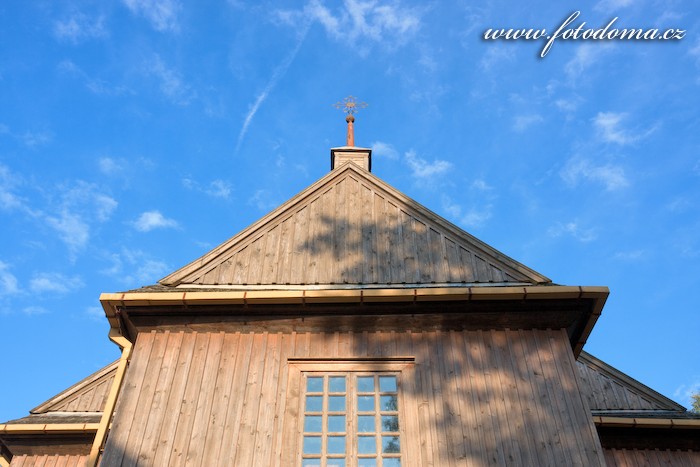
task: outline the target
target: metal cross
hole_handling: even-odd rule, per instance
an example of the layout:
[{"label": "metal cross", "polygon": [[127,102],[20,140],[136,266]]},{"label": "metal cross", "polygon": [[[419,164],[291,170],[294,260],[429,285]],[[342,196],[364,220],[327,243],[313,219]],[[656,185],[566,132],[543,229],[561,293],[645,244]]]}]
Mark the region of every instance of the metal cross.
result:
[{"label": "metal cross", "polygon": [[358,102],[356,97],[351,95],[338,102],[333,106],[339,109],[342,109],[345,114],[349,115],[353,115],[360,109],[366,108],[368,104],[364,102]]}]

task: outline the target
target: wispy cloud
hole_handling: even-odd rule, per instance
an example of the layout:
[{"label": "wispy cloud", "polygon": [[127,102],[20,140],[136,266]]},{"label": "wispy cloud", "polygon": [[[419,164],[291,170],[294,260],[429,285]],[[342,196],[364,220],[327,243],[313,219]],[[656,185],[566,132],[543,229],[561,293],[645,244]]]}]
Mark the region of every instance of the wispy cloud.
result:
[{"label": "wispy cloud", "polygon": [[623,127],[623,121],[627,119],[628,114],[624,113],[606,112],[599,112],[593,120],[594,126],[603,141],[613,143],[620,145],[629,145],[647,137],[657,129],[656,125],[644,131],[636,132]]},{"label": "wispy cloud", "polygon": [[620,166],[610,164],[602,165],[596,165],[592,162],[586,159],[578,158],[574,157],[569,160],[560,172],[560,176],[565,182],[571,186],[576,186],[582,179],[603,184],[607,190],[611,191],[621,189],[626,187],[630,184],[626,176],[624,169]]},{"label": "wispy cloud", "polygon": [[54,22],[53,34],[60,40],[68,41],[76,44],[87,39],[107,37],[108,33],[105,23],[105,18],[101,15],[95,18],[90,17],[82,13],[74,13],[68,18]]},{"label": "wispy cloud", "polygon": [[398,3],[384,4],[374,1],[367,2],[354,0],[345,0],[339,10],[334,13],[319,0],[312,0],[306,3],[302,10],[290,11],[278,11],[277,15],[280,20],[293,26],[304,20],[309,20],[321,24],[328,35],[335,40],[352,45],[362,54],[367,54],[370,44],[380,44],[390,48],[402,45],[415,35],[419,29],[421,23],[418,10],[407,7]]},{"label": "wispy cloud", "polygon": [[564,223],[559,222],[555,225],[549,228],[547,233],[552,237],[570,236],[583,243],[587,243],[596,239],[597,235],[594,229],[590,228],[584,228],[579,225],[578,220]]},{"label": "wispy cloud", "polygon": [[530,127],[544,121],[543,117],[538,114],[529,114],[525,115],[519,115],[514,118],[513,130],[519,133],[522,133]]},{"label": "wispy cloud", "polygon": [[69,186],[60,187],[61,195],[60,201],[57,206],[52,207],[49,214],[44,214],[44,219],[47,225],[58,233],[59,237],[66,245],[73,256],[74,256],[88,244],[91,232],[91,224],[105,222],[110,219],[112,214],[118,205],[117,201],[108,195],[100,191],[96,185],[79,181]]},{"label": "wispy cloud", "polygon": [[254,195],[249,198],[248,203],[256,206],[259,210],[264,211],[268,211],[278,206],[278,200],[274,199],[270,191],[265,189],[255,190]]},{"label": "wispy cloud", "polygon": [[298,36],[295,46],[275,69],[272,76],[261,93],[257,97],[249,109],[239,133],[235,150],[236,154],[239,150],[242,142],[255,115],[262,104],[280,80],[284,76],[294,60],[300,49],[303,43],[309,28],[308,20],[304,25],[301,32]]},{"label": "wispy cloud", "polygon": [[232,192],[231,183],[219,179],[211,181],[209,184],[203,185],[190,178],[186,178],[182,180],[183,186],[189,189],[201,192],[215,198],[229,199]]},{"label": "wispy cloud", "polygon": [[479,66],[482,71],[491,71],[494,67],[503,63],[510,62],[515,59],[515,52],[513,48],[499,45],[489,46],[479,62]]},{"label": "wispy cloud", "polygon": [[646,250],[638,249],[639,250],[622,251],[615,253],[614,258],[619,260],[626,261],[637,261],[644,258],[647,254]]},{"label": "wispy cloud", "polygon": [[73,61],[67,59],[61,61],[57,67],[58,71],[78,78],[83,81],[84,84],[87,89],[94,94],[99,95],[116,96],[128,94],[134,94],[134,92],[125,86],[112,84],[104,80],[90,76],[89,74],[75,64]]},{"label": "wispy cloud", "polygon": [[405,160],[411,170],[413,177],[421,181],[427,181],[439,175],[443,174],[452,168],[452,164],[448,161],[435,159],[434,161],[430,162],[417,156],[415,150],[410,150],[405,155]]},{"label": "wispy cloud", "polygon": [[399,158],[399,155],[395,148],[390,144],[379,141],[375,141],[370,145],[372,149],[374,156],[395,160]]},{"label": "wispy cloud", "polygon": [[16,192],[18,187],[22,182],[20,177],[4,165],[0,164],[0,209],[7,211],[21,211],[32,216],[34,214],[32,209],[28,205],[27,200],[22,197]]},{"label": "wispy cloud", "polygon": [[682,402],[686,407],[690,408],[692,403],[692,395],[700,393],[700,376],[696,375],[690,376],[690,382],[684,383],[677,387],[673,394],[675,398]]},{"label": "wispy cloud", "polygon": [[6,262],[0,261],[0,296],[13,295],[19,293],[19,284],[17,278],[9,271],[10,267]]},{"label": "wispy cloud", "polygon": [[471,207],[466,209],[462,206],[454,201],[447,195],[443,195],[441,199],[442,208],[447,214],[452,219],[458,224],[468,228],[482,228],[493,215],[494,203],[497,197],[493,187],[487,183],[484,179],[480,178],[475,180],[468,186],[468,191]]},{"label": "wispy cloud", "polygon": [[143,232],[148,232],[155,229],[164,228],[177,228],[178,224],[175,220],[167,218],[157,210],[152,211],[148,211],[141,214],[137,220],[133,222],[133,225],[136,230]]},{"label": "wispy cloud", "polygon": [[34,305],[32,306],[28,306],[23,308],[22,311],[25,315],[32,316],[41,315],[49,313],[49,312],[50,311],[43,307]]},{"label": "wispy cloud", "polygon": [[176,33],[179,29],[178,15],[182,8],[180,2],[176,0],[123,0],[124,3],[133,14],[143,17],[149,21],[154,29],[161,32],[169,31]]},{"label": "wispy cloud", "polygon": [[160,90],[172,103],[183,106],[188,105],[191,101],[197,97],[197,93],[184,80],[179,72],[168,67],[164,62],[157,53],[149,62],[147,66],[147,73],[158,78],[160,82]]},{"label": "wispy cloud", "polygon": [[568,79],[568,84],[574,86],[582,76],[585,76],[585,72],[595,64],[600,61],[603,56],[613,49],[613,45],[606,43],[594,44],[582,44],[577,47],[573,56],[564,66],[564,72]]},{"label": "wispy cloud", "polygon": [[492,216],[493,205],[490,203],[479,205],[479,208],[473,206],[465,210],[460,204],[456,203],[448,196],[444,195],[441,200],[442,208],[446,213],[448,217],[458,224],[467,228],[478,228],[483,227]]},{"label": "wispy cloud", "polygon": [[29,287],[32,292],[41,294],[44,293],[49,293],[64,294],[78,290],[84,286],[83,280],[78,276],[67,276],[60,273],[45,272],[35,274],[30,281]]},{"label": "wispy cloud", "polygon": [[107,157],[101,157],[98,161],[98,168],[100,172],[104,174],[109,176],[113,176],[122,173],[124,170],[124,166],[125,162],[122,160],[118,160],[113,158]]},{"label": "wispy cloud", "polygon": [[[111,253],[107,255],[107,260],[111,263],[109,268],[102,270],[101,272],[118,280],[122,283],[129,286],[145,285],[154,283],[159,279],[171,272],[167,264],[162,261],[152,258],[147,254],[140,250],[132,250],[124,248],[118,253]],[[100,318],[104,318],[104,313],[100,310]]]},{"label": "wispy cloud", "polygon": [[633,4],[633,0],[601,0],[594,5],[594,10],[604,12],[612,12],[631,5]]}]

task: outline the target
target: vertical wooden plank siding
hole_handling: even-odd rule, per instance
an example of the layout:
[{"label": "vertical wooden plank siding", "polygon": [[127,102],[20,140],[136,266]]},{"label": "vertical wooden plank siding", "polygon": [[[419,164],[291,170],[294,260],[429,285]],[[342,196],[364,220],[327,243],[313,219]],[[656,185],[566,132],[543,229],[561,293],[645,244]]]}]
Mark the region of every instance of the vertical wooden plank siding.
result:
[{"label": "vertical wooden plank siding", "polygon": [[669,466],[692,467],[700,465],[700,452],[696,451],[668,450],[647,450],[633,449],[629,450],[623,449],[605,449],[604,453],[606,462],[609,467],[618,467],[657,466]]},{"label": "vertical wooden plank siding", "polygon": [[574,360],[564,331],[489,331],[360,332],[274,333],[152,333],[139,335],[101,465],[297,465],[300,440],[301,372],[288,359],[414,356],[416,362],[400,376],[400,389],[402,466],[535,465],[604,465],[606,458],[611,465],[626,465],[645,456],[666,462],[678,452],[603,452],[579,386]]}]

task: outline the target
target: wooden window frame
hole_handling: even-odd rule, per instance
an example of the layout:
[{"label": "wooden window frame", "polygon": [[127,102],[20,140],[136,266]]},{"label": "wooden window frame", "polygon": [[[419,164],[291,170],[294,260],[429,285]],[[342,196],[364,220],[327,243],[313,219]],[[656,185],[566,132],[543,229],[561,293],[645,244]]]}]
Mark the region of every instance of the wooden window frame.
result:
[{"label": "wooden window frame", "polygon": [[[304,375],[315,376],[362,376],[362,374],[380,376],[384,374],[396,376],[398,403],[397,412],[400,421],[398,434],[401,445],[399,456],[385,456],[388,457],[399,457],[402,465],[407,465],[407,421],[409,417],[406,407],[406,397],[402,396],[403,388],[410,384],[415,364],[415,357],[361,358],[289,358],[289,396],[297,401],[290,400],[287,415],[296,418],[293,430],[287,430],[288,435],[295,438],[288,440],[290,449],[293,445],[293,461],[291,465],[301,465],[303,452],[304,418],[304,396],[306,391]],[[349,430],[355,425],[358,412],[356,402],[346,401],[346,444],[348,448],[345,454],[346,466],[357,466],[359,457],[357,450],[358,432]],[[382,444],[378,442],[375,458],[381,466]],[[353,388],[346,386],[346,397],[356,397],[357,393]],[[382,432],[375,432],[375,439],[381,440]],[[380,410],[375,410],[375,417],[381,417]],[[376,394],[380,394],[380,388],[376,387]],[[354,384],[348,379],[346,385]],[[326,435],[324,425],[322,437]]]}]

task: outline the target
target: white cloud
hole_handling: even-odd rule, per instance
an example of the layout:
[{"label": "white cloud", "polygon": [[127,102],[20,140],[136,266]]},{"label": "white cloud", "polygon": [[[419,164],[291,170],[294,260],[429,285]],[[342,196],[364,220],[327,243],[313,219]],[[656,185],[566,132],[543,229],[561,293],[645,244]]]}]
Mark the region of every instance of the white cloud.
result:
[{"label": "white cloud", "polygon": [[552,237],[559,237],[564,235],[568,235],[583,243],[587,243],[596,239],[597,235],[593,229],[582,228],[577,221],[573,221],[565,223],[558,223],[554,226],[548,229],[548,234]]},{"label": "white cloud", "polygon": [[189,189],[199,191],[215,198],[230,199],[232,188],[230,183],[220,179],[214,180],[207,185],[203,186],[193,179],[186,178],[182,180],[183,186]]},{"label": "white cloud", "polygon": [[295,27],[300,23],[308,20],[319,23],[330,37],[336,40],[353,45],[362,54],[368,53],[366,46],[358,47],[358,43],[368,44],[373,43],[378,43],[390,48],[401,45],[414,36],[420,27],[420,19],[416,10],[403,6],[398,3],[390,4],[382,4],[376,1],[345,0],[341,8],[335,14],[319,0],[309,0],[302,10],[294,11],[278,11],[277,16],[283,21]]},{"label": "white cloud", "polygon": [[638,249],[640,250],[624,251],[615,253],[614,258],[625,261],[636,261],[644,258],[648,253],[644,250]]},{"label": "white cloud", "polygon": [[[104,274],[114,277],[123,283],[129,286],[141,286],[154,283],[159,279],[171,272],[166,263],[152,258],[140,250],[133,250],[124,249],[119,253],[107,254],[107,259],[111,262],[111,266],[107,269],[100,271]],[[101,317],[105,314],[100,311]],[[127,265],[126,271],[123,265]]]},{"label": "white cloud", "polygon": [[493,205],[490,203],[480,204],[479,208],[472,207],[465,211],[462,206],[452,201],[448,196],[444,195],[441,200],[442,206],[443,209],[454,222],[467,228],[479,228],[485,225],[485,224],[492,216]]},{"label": "white cloud", "polygon": [[0,260],[0,296],[5,295],[11,295],[15,294],[19,292],[19,287],[17,278],[9,271],[9,265]]},{"label": "white cloud", "polygon": [[513,61],[515,57],[515,52],[512,47],[495,45],[490,45],[482,57],[479,63],[479,66],[482,71],[490,71],[495,65],[499,65],[502,63]]},{"label": "white cloud", "polygon": [[249,109],[246,115],[238,137],[235,151],[238,152],[243,140],[254,117],[260,107],[270,93],[275,87],[279,81],[285,75],[298,53],[303,43],[309,28],[308,22],[303,28],[297,38],[295,46],[275,69],[270,79],[261,93],[257,97]]},{"label": "white cloud", "polygon": [[82,13],[77,13],[64,20],[55,22],[53,31],[55,36],[61,40],[66,40],[76,44],[85,39],[106,37],[108,34],[105,25],[105,20],[103,16],[95,18],[91,18]]},{"label": "white cloud", "polygon": [[599,11],[608,12],[612,12],[619,9],[629,6],[633,4],[633,0],[601,0],[594,6],[594,10]]},{"label": "white cloud", "polygon": [[28,206],[26,200],[25,200],[14,192],[21,181],[20,177],[10,171],[8,167],[0,164],[0,209],[9,211],[16,210],[23,211],[30,214],[33,212]]},{"label": "white cloud", "polygon": [[519,115],[515,117],[513,127],[514,131],[519,133],[523,132],[532,126],[544,121],[541,115],[537,114],[530,114],[528,115]]},{"label": "white cloud", "polygon": [[613,143],[620,145],[628,145],[636,142],[648,136],[656,130],[658,126],[654,126],[643,132],[633,132],[627,129],[623,128],[623,122],[629,116],[625,113],[605,112],[599,112],[593,120],[594,125],[603,141]]},{"label": "white cloud", "polygon": [[39,146],[43,146],[47,144],[52,141],[53,135],[49,132],[45,131],[33,132],[27,131],[17,137],[22,142],[29,148],[34,148]]},{"label": "white cloud", "polygon": [[117,174],[123,172],[124,168],[124,160],[116,160],[112,158],[108,157],[103,157],[98,160],[98,167],[99,171],[106,175],[112,176]]},{"label": "white cloud", "polygon": [[118,205],[117,201],[105,194],[99,191],[96,185],[79,181],[69,188],[62,187],[61,201],[59,206],[51,209],[51,214],[45,214],[44,219],[47,225],[58,233],[59,237],[68,247],[72,255],[85,248],[89,242],[92,224],[109,220],[112,214]]},{"label": "white cloud", "polygon": [[674,393],[674,397],[682,402],[686,407],[690,408],[692,403],[692,395],[700,393],[700,376],[695,375],[693,380],[691,382],[682,384],[675,389]]},{"label": "white cloud", "polygon": [[390,144],[379,141],[375,141],[370,145],[375,156],[388,158],[393,160],[398,159],[399,155],[395,148]]},{"label": "white cloud", "polygon": [[405,159],[411,170],[414,177],[420,180],[427,180],[444,173],[451,169],[453,165],[449,162],[444,160],[434,160],[433,162],[429,162],[417,156],[414,150],[410,150],[405,155]]},{"label": "white cloud", "polygon": [[106,320],[104,311],[101,307],[97,306],[90,306],[85,309],[85,315],[89,318],[96,321],[101,322]]},{"label": "white cloud", "polygon": [[169,31],[175,32],[179,30],[178,15],[182,7],[179,1],[173,0],[122,0],[133,14],[141,16],[147,19],[151,24],[153,28],[160,32]]},{"label": "white cloud", "polygon": [[31,291],[37,293],[50,293],[63,294],[71,292],[83,287],[84,283],[79,276],[75,276],[69,277],[59,273],[37,273],[31,278],[29,287]]},{"label": "white cloud", "polygon": [[185,83],[179,72],[168,67],[157,53],[149,63],[147,69],[148,73],[157,77],[160,81],[160,90],[169,100],[175,104],[184,106],[188,104],[197,97],[197,93],[189,85]]},{"label": "white cloud", "polygon": [[278,206],[279,203],[274,199],[272,195],[269,191],[264,189],[259,189],[261,190],[256,190],[254,194],[248,199],[248,204],[252,204],[262,211],[268,211]]},{"label": "white cloud", "polygon": [[604,54],[613,49],[613,45],[609,43],[601,43],[591,44],[585,43],[578,46],[572,58],[564,65],[564,71],[568,79],[569,84],[573,85],[584,73],[587,70],[600,60]]},{"label": "white cloud", "polygon": [[159,211],[155,210],[156,211],[149,211],[142,213],[134,223],[134,227],[139,231],[146,232],[159,228],[177,228],[178,224],[175,220],[164,217]]},{"label": "white cloud", "polygon": [[22,312],[25,314],[30,316],[46,314],[49,312],[46,308],[39,306],[28,306],[24,308],[23,307]]},{"label": "white cloud", "polygon": [[104,95],[117,96],[127,94],[134,94],[133,91],[122,85],[113,85],[101,79],[93,78],[87,73],[70,60],[62,60],[57,67],[58,71],[77,77],[83,80],[86,88],[91,92],[98,95]]},{"label": "white cloud", "polygon": [[579,158],[571,158],[560,172],[561,178],[568,184],[575,187],[581,179],[602,183],[608,191],[612,191],[624,188],[630,184],[622,167],[609,164],[597,166],[588,160]]},{"label": "white cloud", "polygon": [[82,219],[80,215],[71,212],[67,210],[63,210],[58,216],[47,216],[45,220],[48,226],[54,229],[58,233],[60,238],[68,247],[73,255],[78,251],[83,249],[88,243],[90,236],[90,226]]}]

